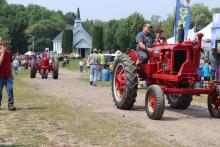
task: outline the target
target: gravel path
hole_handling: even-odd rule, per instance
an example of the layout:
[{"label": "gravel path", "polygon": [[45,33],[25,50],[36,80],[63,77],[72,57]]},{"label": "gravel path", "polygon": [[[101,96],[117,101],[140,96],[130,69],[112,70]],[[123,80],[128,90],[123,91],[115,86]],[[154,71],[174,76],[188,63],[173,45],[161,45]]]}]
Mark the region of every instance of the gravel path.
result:
[{"label": "gravel path", "polygon": [[39,90],[45,94],[52,96],[55,96],[61,100],[69,104],[76,104],[79,106],[83,105],[89,106],[98,112],[105,112],[113,114],[118,116],[125,117],[132,121],[138,122],[144,126],[146,130],[154,132],[159,139],[166,138],[171,144],[171,146],[175,146],[176,144],[186,146],[196,146],[194,147],[203,146],[220,146],[220,133],[217,131],[220,130],[220,120],[211,118],[208,112],[206,105],[194,104],[184,111],[179,111],[170,109],[167,105],[166,110],[163,119],[159,121],[154,121],[147,118],[144,108],[144,90],[141,90],[138,94],[137,101],[132,111],[124,111],[116,109],[112,100],[111,91],[110,87],[92,87],[88,85],[90,84],[84,82],[79,79],[82,75],[77,72],[73,72],[62,69],[60,69],[61,76],[59,80],[53,80],[50,78],[47,80],[41,80],[40,77],[33,79],[25,78],[24,81],[33,83],[38,85],[42,88]]}]

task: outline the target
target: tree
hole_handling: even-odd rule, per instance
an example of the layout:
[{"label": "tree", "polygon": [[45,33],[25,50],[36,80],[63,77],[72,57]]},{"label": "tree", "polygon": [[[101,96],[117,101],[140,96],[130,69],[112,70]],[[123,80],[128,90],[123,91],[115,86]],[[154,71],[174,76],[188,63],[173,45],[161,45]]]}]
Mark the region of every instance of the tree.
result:
[{"label": "tree", "polygon": [[2,40],[5,40],[10,42],[11,38],[10,40],[9,32],[9,29],[8,28],[1,25],[0,26],[0,36]]},{"label": "tree", "polygon": [[69,12],[64,15],[64,19],[66,23],[66,24],[70,25],[74,25],[75,20],[76,18],[76,14],[72,12]]},{"label": "tree", "polygon": [[83,26],[87,32],[91,35],[93,35],[94,28],[94,24],[92,20],[88,20],[88,18],[83,24]]},{"label": "tree", "polygon": [[170,14],[169,14],[167,19],[161,22],[161,27],[163,28],[164,34],[163,32],[164,36],[164,37],[168,38],[173,37],[174,33],[174,22],[175,20],[174,15]]},{"label": "tree", "polygon": [[93,43],[93,48],[97,48],[99,50],[103,51],[104,50],[103,35],[103,26],[95,26],[94,29],[93,36],[93,40],[92,45]]},{"label": "tree", "polygon": [[105,50],[112,52],[114,52],[118,50],[119,48],[117,44],[117,42],[115,36],[116,31],[118,26],[118,21],[116,20],[110,20],[107,24],[107,25],[104,31],[104,46]]},{"label": "tree", "polygon": [[198,31],[205,27],[206,26],[210,23],[212,19],[212,15],[208,7],[206,6],[202,3],[198,3],[191,6],[191,24],[190,22],[191,28],[195,26],[196,26],[196,31]]},{"label": "tree", "polygon": [[141,31],[145,22],[144,17],[140,14],[136,12],[135,13],[131,15],[125,19],[122,19],[119,21],[115,36],[116,40],[117,40],[117,44],[119,45],[120,50],[125,52],[126,51],[129,49],[134,49],[136,46],[136,41],[135,41],[137,33]]},{"label": "tree", "polygon": [[71,53],[73,49],[73,34],[72,30],[68,29],[66,29],[65,31],[64,29],[62,41],[62,45],[63,53]]},{"label": "tree", "polygon": [[161,16],[157,15],[153,15],[150,20],[151,21],[153,26],[156,28],[159,26],[160,26],[161,18]]},{"label": "tree", "polygon": [[220,13],[220,7],[215,8],[211,9],[211,13],[213,14],[218,13]]}]

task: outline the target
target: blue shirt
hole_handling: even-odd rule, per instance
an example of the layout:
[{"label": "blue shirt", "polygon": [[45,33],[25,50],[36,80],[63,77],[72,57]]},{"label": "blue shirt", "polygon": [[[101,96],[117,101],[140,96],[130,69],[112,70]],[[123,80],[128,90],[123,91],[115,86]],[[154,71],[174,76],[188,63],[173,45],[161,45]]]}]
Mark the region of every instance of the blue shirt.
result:
[{"label": "blue shirt", "polygon": [[204,64],[203,68],[204,72],[204,77],[211,77],[212,76],[211,72],[209,68],[209,64],[205,63],[207,64]]}]

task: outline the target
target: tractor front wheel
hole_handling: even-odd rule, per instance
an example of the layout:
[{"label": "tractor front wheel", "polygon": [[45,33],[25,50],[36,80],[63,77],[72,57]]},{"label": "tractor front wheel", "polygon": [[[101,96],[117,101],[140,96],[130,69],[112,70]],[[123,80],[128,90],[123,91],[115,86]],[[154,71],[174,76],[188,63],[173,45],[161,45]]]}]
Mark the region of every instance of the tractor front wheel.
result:
[{"label": "tractor front wheel", "polygon": [[208,96],[208,109],[211,116],[215,118],[220,118],[220,87],[218,86],[215,93],[211,95]]},{"label": "tractor front wheel", "polygon": [[168,95],[167,96],[168,103],[169,103],[171,108],[184,110],[186,109],[191,105],[192,97],[191,95],[170,95],[172,94]]},{"label": "tractor front wheel", "polygon": [[165,101],[163,92],[160,87],[161,86],[155,85],[153,85],[148,87],[145,99],[145,104],[146,112],[149,118],[155,120],[160,120],[163,115],[165,107]]},{"label": "tractor front wheel", "polygon": [[112,78],[112,91],[113,99],[117,108],[125,110],[131,110],[135,102],[137,95],[138,85],[137,68],[135,63],[129,56],[125,54],[121,54],[117,59],[114,66]]}]

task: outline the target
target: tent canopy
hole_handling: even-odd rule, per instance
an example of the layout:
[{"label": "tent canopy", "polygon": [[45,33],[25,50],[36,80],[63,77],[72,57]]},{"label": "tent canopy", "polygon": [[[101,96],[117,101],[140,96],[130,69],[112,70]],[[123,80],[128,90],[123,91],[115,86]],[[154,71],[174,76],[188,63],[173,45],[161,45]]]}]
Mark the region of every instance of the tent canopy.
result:
[{"label": "tent canopy", "polygon": [[[187,38],[190,40],[194,40],[196,36],[197,33],[201,33],[204,34],[203,40],[211,40],[211,30],[213,23],[210,23],[210,24],[206,26],[206,27],[199,31],[195,34],[194,32],[194,28],[190,30],[189,29],[188,36]],[[167,39],[167,43],[170,44],[174,44],[175,42],[175,41],[174,37]]]}]

